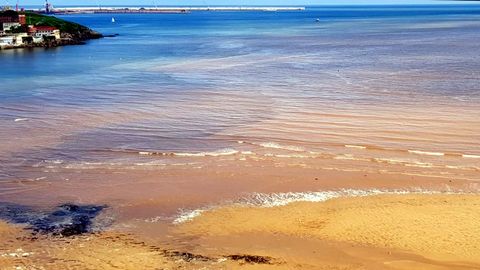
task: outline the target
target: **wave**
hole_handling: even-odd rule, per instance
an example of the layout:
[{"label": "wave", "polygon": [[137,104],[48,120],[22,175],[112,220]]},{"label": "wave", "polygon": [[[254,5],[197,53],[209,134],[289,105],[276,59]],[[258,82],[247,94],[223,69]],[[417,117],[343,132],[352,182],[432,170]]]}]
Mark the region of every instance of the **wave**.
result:
[{"label": "wave", "polygon": [[357,157],[353,155],[349,154],[340,154],[342,155],[337,155],[333,157],[333,159],[338,160],[345,160],[362,161],[371,161],[371,159],[367,158]]},{"label": "wave", "polygon": [[27,121],[30,119],[26,118],[17,118],[13,120],[15,121],[13,122],[18,122]]},{"label": "wave", "polygon": [[145,151],[141,151],[137,153],[140,155],[168,155],[168,153],[158,152],[151,152]]},{"label": "wave", "polygon": [[450,169],[462,170],[469,171],[480,171],[480,167],[472,166],[460,166],[446,165],[445,168]]},{"label": "wave", "polygon": [[265,148],[278,149],[293,151],[301,152],[306,151],[302,148],[297,146],[287,145],[283,145],[273,142],[264,142],[266,143],[261,143],[257,145],[261,146]]},{"label": "wave", "polygon": [[276,155],[271,155],[271,156],[279,158],[293,158],[304,159],[309,158],[313,158],[316,156],[312,156],[297,154],[288,154],[290,155],[284,154],[280,154]]},{"label": "wave", "polygon": [[244,206],[267,207],[272,207],[283,206],[297,202],[323,202],[332,199],[344,197],[361,197],[379,195],[417,194],[422,193],[428,194],[439,193],[434,191],[412,190],[386,190],[376,189],[366,190],[344,189],[336,191],[303,192],[272,193],[274,194],[254,193],[247,197],[243,198],[239,204]]},{"label": "wave", "polygon": [[224,148],[226,149],[221,149],[216,151],[206,152],[200,152],[196,153],[192,152],[155,152],[141,151],[137,153],[140,155],[147,155],[151,156],[154,155],[169,156],[190,157],[203,157],[210,156],[214,157],[221,156],[225,156],[234,155],[240,153],[247,155],[250,154],[254,154],[248,151],[240,152],[237,150],[229,148]]},{"label": "wave", "polygon": [[445,153],[439,152],[419,151],[421,150],[408,150],[409,153],[421,155],[438,156],[445,156]]},{"label": "wave", "polygon": [[373,158],[372,161],[379,163],[384,163],[397,165],[399,164],[403,164],[410,163],[408,162],[410,161],[406,160],[391,158]]},{"label": "wave", "polygon": [[220,156],[225,156],[234,155],[239,153],[239,151],[234,149],[228,148],[224,149],[221,149],[216,151],[210,152],[190,153],[173,153],[174,156],[193,157],[200,157],[211,156],[215,157]]},{"label": "wave", "polygon": [[379,163],[383,163],[395,165],[402,165],[408,167],[433,168],[436,167],[439,167],[431,163],[417,161],[403,160],[399,159],[381,158],[373,158],[372,161]]},{"label": "wave", "polygon": [[[243,141],[237,141],[238,144],[246,144],[254,146],[260,146],[264,148],[286,150],[294,152],[305,152],[309,154],[277,154],[271,153],[264,156],[283,158],[318,158],[316,157],[339,159],[356,160],[367,161],[363,158],[357,158],[351,154],[346,153],[344,154],[323,153],[310,151],[302,147],[291,145],[285,145],[274,142],[254,143]],[[366,150],[378,150],[401,153],[405,153],[406,152],[410,154],[437,157],[449,157],[473,159],[480,159],[480,155],[472,154],[466,154],[455,152],[439,152],[419,150],[409,149],[404,149],[384,148],[376,146],[348,144],[342,144],[341,146],[351,149]],[[244,155],[256,155],[260,154],[249,150],[244,150],[240,151],[232,148],[226,148],[215,151],[207,152],[160,152],[132,151],[140,155],[155,155],[168,156],[191,157],[222,156],[239,154]],[[401,158],[397,159],[393,158],[389,160],[386,158],[374,157],[373,155],[370,159],[379,163],[385,163],[396,164],[409,163]]]},{"label": "wave", "polygon": [[412,167],[427,168],[431,168],[435,167],[432,163],[416,162],[414,163],[408,163],[404,165],[407,167]]},{"label": "wave", "polygon": [[345,145],[346,148],[362,149],[367,149],[367,148],[366,146],[356,145]]}]

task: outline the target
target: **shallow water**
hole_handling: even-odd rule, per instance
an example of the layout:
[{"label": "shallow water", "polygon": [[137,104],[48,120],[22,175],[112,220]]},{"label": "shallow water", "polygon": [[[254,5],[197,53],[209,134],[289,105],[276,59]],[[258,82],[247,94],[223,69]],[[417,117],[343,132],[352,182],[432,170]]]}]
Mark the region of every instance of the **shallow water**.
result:
[{"label": "shallow water", "polygon": [[170,216],[181,208],[194,208],[224,200],[231,200],[252,192],[314,191],[325,186],[304,183],[295,179],[320,174],[325,175],[320,182],[330,176],[329,171],[344,173],[346,180],[338,181],[338,186],[349,186],[357,176],[376,175],[372,187],[397,175],[408,182],[395,182],[395,187],[424,185],[411,177],[474,182],[480,180],[480,19],[480,5],[456,6],[358,7],[309,7],[306,11],[284,12],[202,12],[157,15],[115,14],[116,23],[111,24],[111,15],[69,15],[62,18],[86,25],[105,34],[119,33],[119,37],[90,41],[87,45],[45,49],[2,51],[0,57],[0,201],[52,205],[67,201],[113,205],[125,209],[122,215],[143,219]]}]

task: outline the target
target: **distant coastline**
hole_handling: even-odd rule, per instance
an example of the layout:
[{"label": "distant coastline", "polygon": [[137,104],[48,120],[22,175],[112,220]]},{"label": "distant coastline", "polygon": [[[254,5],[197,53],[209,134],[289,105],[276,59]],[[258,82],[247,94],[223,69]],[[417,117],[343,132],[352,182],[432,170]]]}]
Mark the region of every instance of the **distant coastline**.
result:
[{"label": "distant coastline", "polygon": [[259,11],[269,12],[284,11],[301,11],[306,9],[302,6],[254,6],[256,7],[249,6],[245,7],[237,6],[221,6],[207,7],[195,6],[193,7],[64,7],[56,8],[51,11],[52,14],[57,14],[61,15],[68,14],[91,14],[114,13],[186,13],[198,11],[227,11],[236,12]]}]

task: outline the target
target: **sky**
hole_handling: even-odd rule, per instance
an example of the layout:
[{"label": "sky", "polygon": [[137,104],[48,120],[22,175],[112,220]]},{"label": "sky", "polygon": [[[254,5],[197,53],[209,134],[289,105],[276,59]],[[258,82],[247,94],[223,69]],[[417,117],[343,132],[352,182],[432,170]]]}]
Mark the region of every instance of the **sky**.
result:
[{"label": "sky", "polygon": [[[146,5],[177,5],[181,6],[186,5],[332,5],[369,4],[413,4],[444,3],[451,3],[453,2],[429,0],[48,0],[55,5],[99,5],[115,5],[119,6],[124,5],[133,5],[137,6]],[[45,0],[19,0],[20,5],[42,5]],[[0,0],[0,5],[3,5],[8,2],[13,6],[17,0]]]}]

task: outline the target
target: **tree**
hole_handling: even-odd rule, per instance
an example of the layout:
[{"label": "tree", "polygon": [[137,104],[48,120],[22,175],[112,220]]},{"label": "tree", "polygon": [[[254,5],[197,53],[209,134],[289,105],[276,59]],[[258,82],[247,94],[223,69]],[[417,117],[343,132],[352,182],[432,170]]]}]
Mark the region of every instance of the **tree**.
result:
[{"label": "tree", "polygon": [[19,33],[23,33],[27,32],[27,31],[26,27],[22,26],[18,26],[14,27],[10,28],[11,29],[5,32],[9,33],[13,33],[11,34]]}]

